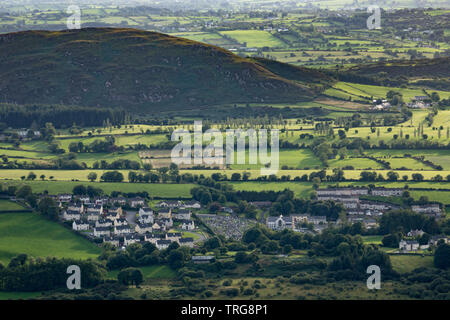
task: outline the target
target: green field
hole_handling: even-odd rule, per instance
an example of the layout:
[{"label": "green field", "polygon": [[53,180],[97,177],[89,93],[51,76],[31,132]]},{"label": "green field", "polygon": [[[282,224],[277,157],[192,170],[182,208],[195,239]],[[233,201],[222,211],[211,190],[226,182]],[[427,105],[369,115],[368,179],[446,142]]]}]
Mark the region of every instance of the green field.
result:
[{"label": "green field", "polygon": [[417,255],[390,255],[390,259],[394,270],[400,273],[410,272],[417,268],[422,267],[433,267],[433,256],[424,256],[424,257]]},{"label": "green field", "polygon": [[0,212],[5,211],[12,211],[23,210],[24,208],[23,206],[15,202],[10,201],[1,199],[3,200],[0,200]]},{"label": "green field", "polygon": [[89,241],[73,233],[69,230],[54,222],[49,221],[35,213],[6,213],[0,215],[0,262],[7,264],[16,254],[25,253],[34,257],[46,257],[48,256],[81,259],[96,258],[100,253],[100,249]]},{"label": "green field", "polygon": [[[139,267],[140,271],[141,270],[145,280],[154,279],[170,279],[175,277],[176,276],[176,272],[166,265],[152,265],[154,266],[149,266]],[[117,279],[117,276],[120,271],[118,270],[114,270],[109,272],[107,277],[111,279]]]},{"label": "green field", "polygon": [[241,44],[245,42],[247,45],[247,47],[255,47],[259,48],[264,47],[284,47],[287,45],[281,41],[273,36],[269,32],[260,30],[234,30],[230,31],[221,31],[220,34],[228,36],[234,39]]},{"label": "green field", "polygon": [[190,189],[195,185],[191,184],[155,184],[133,183],[106,183],[94,182],[58,181],[15,181],[9,180],[2,182],[4,186],[14,185],[18,186],[26,184],[31,186],[34,193],[41,193],[47,190],[51,194],[68,193],[72,192],[74,186],[81,184],[87,186],[91,186],[102,189],[106,194],[110,194],[113,191],[118,191],[128,193],[133,193],[147,191],[150,197],[169,198],[191,198]]}]

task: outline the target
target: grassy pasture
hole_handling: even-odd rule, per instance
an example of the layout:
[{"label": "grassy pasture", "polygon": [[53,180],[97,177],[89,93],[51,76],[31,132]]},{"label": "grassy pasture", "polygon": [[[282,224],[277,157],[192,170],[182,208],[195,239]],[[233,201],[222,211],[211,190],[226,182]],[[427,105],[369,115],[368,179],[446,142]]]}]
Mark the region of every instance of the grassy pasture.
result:
[{"label": "grassy pasture", "polygon": [[23,210],[24,208],[23,206],[15,202],[10,201],[1,199],[0,202],[0,212],[3,211],[10,211]]},{"label": "grassy pasture", "polygon": [[410,272],[417,268],[422,267],[433,267],[433,256],[424,256],[424,257],[417,255],[390,255],[390,259],[394,270],[400,273],[405,273]]},{"label": "grassy pasture", "polygon": [[221,31],[220,34],[228,36],[234,39],[241,44],[245,42],[247,43],[247,47],[284,47],[287,45],[281,41],[273,36],[269,32],[261,30],[234,30],[230,31]]},{"label": "grassy pasture", "polygon": [[151,197],[170,198],[184,198],[191,199],[190,189],[195,186],[192,184],[162,184],[128,183],[111,183],[87,182],[65,181],[24,181],[26,182],[9,180],[2,183],[5,188],[10,185],[14,185],[18,186],[23,185],[30,185],[35,193],[41,193],[47,190],[51,194],[68,193],[72,192],[74,186],[81,184],[87,186],[91,186],[102,189],[107,195],[114,191],[119,191],[129,193],[133,193],[145,191],[148,192]]},{"label": "grassy pasture", "polygon": [[45,257],[50,256],[80,259],[95,258],[100,254],[100,249],[89,241],[75,234],[58,224],[47,220],[35,213],[10,213],[0,214],[0,262],[7,264],[16,254],[25,253],[34,257]]},{"label": "grassy pasture", "polygon": [[[175,277],[176,276],[176,272],[166,265],[155,265],[153,266],[149,266],[139,267],[139,268],[142,272],[144,279],[144,280],[155,279],[170,279]],[[117,275],[119,274],[120,270],[113,270],[108,272],[107,278],[112,279],[117,279]]]}]

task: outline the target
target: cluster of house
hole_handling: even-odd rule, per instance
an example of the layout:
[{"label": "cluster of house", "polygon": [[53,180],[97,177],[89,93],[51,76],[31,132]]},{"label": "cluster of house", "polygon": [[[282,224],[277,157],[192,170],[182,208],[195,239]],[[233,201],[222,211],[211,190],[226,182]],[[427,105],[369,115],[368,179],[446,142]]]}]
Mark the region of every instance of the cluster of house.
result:
[{"label": "cluster of house", "polygon": [[302,227],[305,223],[313,225],[313,230],[318,233],[322,232],[329,225],[325,216],[314,216],[303,214],[295,215],[282,216],[284,215],[276,216],[269,216],[266,221],[267,227],[273,230],[277,230],[290,229],[297,232],[306,233],[312,232],[310,229]]},{"label": "cluster of house", "polygon": [[431,105],[430,101],[432,100],[427,96],[415,96],[412,100],[412,102],[407,104],[408,107],[411,108],[416,109],[420,109],[429,108]]},{"label": "cluster of house", "polygon": [[[360,188],[352,188],[326,188],[317,190],[317,199],[322,201],[331,200],[342,203],[348,214],[348,221],[353,222],[360,221],[368,227],[373,224],[374,220],[373,218],[379,217],[389,210],[399,209],[399,207],[390,203],[379,201],[373,201],[360,199],[360,196],[368,195],[386,197],[397,196],[401,196],[404,190],[400,188],[374,188],[370,189],[362,187]],[[414,205],[411,206],[411,210],[418,213],[423,213],[435,217],[440,217],[442,213],[440,205],[436,203],[426,203],[428,204]]]},{"label": "cluster of house", "polygon": [[383,110],[388,110],[392,108],[392,105],[386,100],[382,100],[381,103],[378,103],[377,100],[373,100],[373,104],[374,104],[372,108],[374,110],[382,111]]},{"label": "cluster of house", "polygon": [[[420,250],[426,250],[432,246],[436,246],[441,242],[445,243],[449,243],[449,239],[445,236],[441,235],[437,235],[430,238],[427,244],[421,244],[416,240],[402,239],[399,243],[399,252],[410,252]],[[421,237],[425,233],[421,230],[412,230],[406,234],[408,237],[413,238]]]},{"label": "cluster of house", "polygon": [[[195,229],[195,224],[192,218],[191,209],[200,209],[200,204],[195,201],[162,201],[157,204],[157,213],[147,206],[144,200],[139,198],[128,199],[124,198],[98,198],[89,200],[85,197],[76,197],[69,200],[63,207],[62,216],[63,220],[72,222],[72,229],[78,231],[90,231],[93,238],[101,238],[106,243],[110,243],[116,246],[126,246],[133,243],[142,242],[151,242],[160,250],[167,248],[173,241],[181,245],[193,247],[194,243],[193,238],[182,238],[182,234],[178,232],[170,232],[175,222],[183,230],[190,231]],[[122,208],[126,204],[137,210],[136,216],[128,220]],[[64,203],[69,197],[56,197]]]}]

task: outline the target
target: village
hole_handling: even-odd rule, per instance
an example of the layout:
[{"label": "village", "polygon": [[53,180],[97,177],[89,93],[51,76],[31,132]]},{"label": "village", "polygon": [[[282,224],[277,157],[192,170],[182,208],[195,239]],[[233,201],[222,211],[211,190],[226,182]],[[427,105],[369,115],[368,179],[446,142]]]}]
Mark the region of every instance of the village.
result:
[{"label": "village", "polygon": [[[220,235],[227,239],[241,240],[244,232],[257,224],[257,220],[244,218],[237,215],[231,207],[222,207],[219,214],[212,214],[206,210],[199,212],[202,206],[197,200],[164,200],[154,201],[151,208],[146,199],[139,197],[93,197],[68,194],[51,195],[60,207],[60,220],[67,224],[71,224],[72,229],[96,243],[109,243],[116,247],[126,248],[129,244],[151,242],[160,250],[166,249],[174,242],[181,246],[194,247],[196,243],[206,240],[207,236],[197,225],[196,220],[204,226],[210,234]],[[321,201],[333,201],[342,205],[345,210],[345,218],[340,216],[336,221],[327,220],[326,216],[306,214],[298,214],[271,216],[261,220],[270,230],[289,229],[296,232],[315,235],[330,227],[336,227],[345,223],[353,224],[359,223],[368,230],[379,227],[379,218],[388,211],[401,209],[399,205],[395,205],[388,201],[379,201],[379,197],[400,197],[405,190],[400,188],[335,187],[337,188],[324,188],[316,190],[316,200]],[[415,238],[423,235],[423,230],[412,230],[399,243],[399,252],[409,252],[428,249],[430,245],[435,245],[439,240],[448,241],[447,237],[433,236],[427,244],[420,244]],[[411,211],[440,220],[444,215],[440,203],[429,202],[411,205]],[[263,211],[262,218],[272,203],[269,201],[256,201],[249,203]],[[368,200],[367,196],[376,197],[378,200]],[[192,216],[196,212],[196,219]]]},{"label": "village", "polygon": [[[162,200],[155,205],[157,212],[147,206],[145,199],[139,197],[133,198],[118,197],[114,198],[107,197],[91,198],[87,196],[75,196],[71,194],[61,194],[54,197],[62,209],[61,220],[72,223],[72,229],[95,241],[99,239],[104,243],[109,243],[117,247],[125,247],[133,243],[146,242],[152,243],[160,250],[166,249],[174,241],[181,246],[194,247],[194,237],[183,236],[183,231],[189,234],[196,229],[195,223],[192,217],[192,210],[201,208],[200,204],[196,201]],[[126,206],[129,210],[122,209]],[[202,235],[197,238],[202,240]]]},{"label": "village", "polygon": [[[331,200],[342,204],[346,211],[346,215],[345,220],[351,224],[359,222],[368,230],[379,226],[378,220],[382,215],[390,210],[396,210],[401,208],[389,202],[360,199],[362,196],[389,197],[395,196],[397,197],[401,196],[405,190],[400,188],[352,188],[325,188],[316,190],[317,199],[322,201]],[[314,234],[320,233],[326,228],[340,225],[346,222],[340,218],[335,221],[327,221],[326,216],[298,215],[295,214],[287,216],[269,216],[266,221],[266,226],[273,230],[277,230],[290,229],[296,232]],[[421,230],[411,230],[404,239],[401,239],[398,245],[399,249],[398,252],[416,252],[420,250],[426,250],[431,246],[436,246],[441,239],[445,244],[450,240],[445,236],[434,236],[429,239],[428,243],[424,244],[420,244],[416,239],[425,233]],[[428,203],[411,205],[411,210],[416,213],[424,214],[435,219],[440,219],[444,217],[443,211],[439,203]]]}]

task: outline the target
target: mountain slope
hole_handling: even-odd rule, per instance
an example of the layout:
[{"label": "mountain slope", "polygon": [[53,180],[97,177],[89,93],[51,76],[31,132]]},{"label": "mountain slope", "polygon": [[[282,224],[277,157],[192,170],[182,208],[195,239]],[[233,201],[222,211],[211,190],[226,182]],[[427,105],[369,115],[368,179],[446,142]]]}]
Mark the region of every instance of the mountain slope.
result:
[{"label": "mountain slope", "polygon": [[[152,32],[130,29],[98,28],[53,32],[47,31],[29,31],[0,35],[0,101],[20,104],[35,103],[55,103],[86,106],[113,107],[121,107],[132,110],[144,110],[153,111],[165,109],[182,109],[191,107],[227,103],[309,101],[317,94],[317,88],[299,82],[286,79],[252,60],[239,57],[223,49],[189,40]],[[301,78],[300,70],[295,76]],[[305,79],[310,76],[305,73]]]},{"label": "mountain slope", "polygon": [[348,71],[358,74],[372,76],[383,72],[387,74],[391,77],[398,76],[413,77],[422,77],[426,76],[436,78],[442,78],[449,77],[450,73],[450,57],[441,57],[443,58],[410,60],[396,61],[380,62],[355,66],[350,68]]}]

